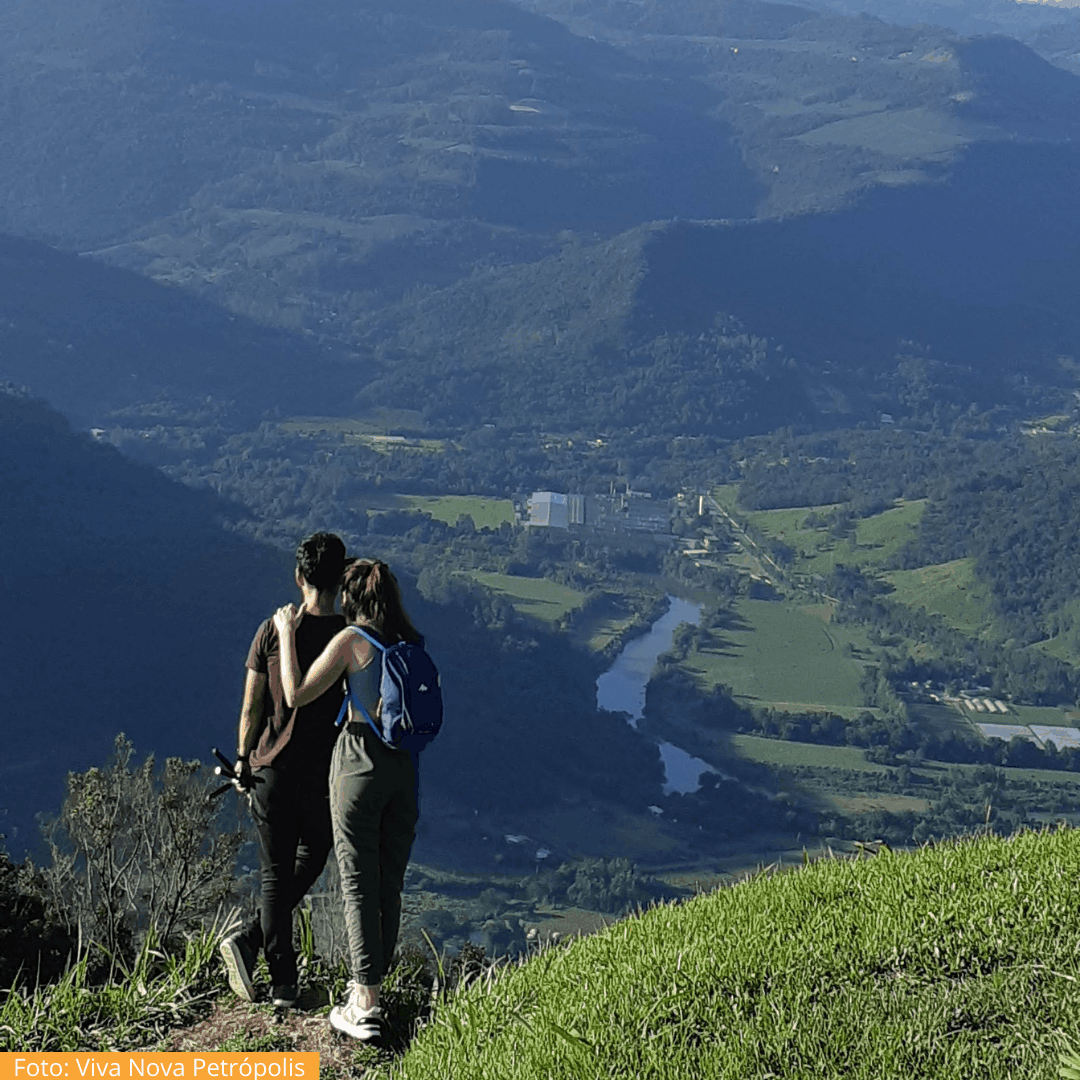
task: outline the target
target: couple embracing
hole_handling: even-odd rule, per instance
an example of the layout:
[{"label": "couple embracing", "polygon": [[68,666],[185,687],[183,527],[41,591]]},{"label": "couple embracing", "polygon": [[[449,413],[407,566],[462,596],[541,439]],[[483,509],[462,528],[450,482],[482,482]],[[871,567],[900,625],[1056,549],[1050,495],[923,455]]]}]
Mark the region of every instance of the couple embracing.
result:
[{"label": "couple embracing", "polygon": [[[388,746],[365,718],[379,715],[382,654],[366,633],[386,645],[423,642],[404,609],[397,581],[387,565],[377,560],[347,559],[343,542],[331,533],[315,533],[297,546],[295,578],[303,597],[301,604],[282,607],[259,627],[249,650],[238,737],[237,784],[247,792],[258,837],[261,886],[260,914],[221,945],[231,987],[241,998],[255,1000],[252,975],[260,948],[266,955],[275,1006],[289,1007],[298,1003],[297,961],[292,938],[292,912],[322,872],[332,845],[340,872],[352,978],[345,1003],[331,1009],[330,1022],[339,1031],[368,1042],[381,1036],[380,986],[390,964],[398,936],[403,882],[418,819],[417,754]],[[343,683],[348,691],[347,724],[335,726],[343,708]],[[341,615],[334,609],[340,588]]]}]

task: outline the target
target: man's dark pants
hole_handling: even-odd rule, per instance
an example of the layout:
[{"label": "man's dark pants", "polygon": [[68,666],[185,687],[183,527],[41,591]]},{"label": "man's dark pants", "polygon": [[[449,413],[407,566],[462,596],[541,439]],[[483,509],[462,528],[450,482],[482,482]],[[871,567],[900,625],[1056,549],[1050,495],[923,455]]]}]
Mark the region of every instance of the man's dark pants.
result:
[{"label": "man's dark pants", "polygon": [[293,910],[322,873],[333,843],[326,776],[318,777],[306,772],[267,767],[255,770],[251,801],[251,810],[258,837],[261,886],[260,914],[244,928],[242,937],[256,955],[261,947],[265,952],[272,986],[294,985],[297,981],[297,966],[293,938]]}]

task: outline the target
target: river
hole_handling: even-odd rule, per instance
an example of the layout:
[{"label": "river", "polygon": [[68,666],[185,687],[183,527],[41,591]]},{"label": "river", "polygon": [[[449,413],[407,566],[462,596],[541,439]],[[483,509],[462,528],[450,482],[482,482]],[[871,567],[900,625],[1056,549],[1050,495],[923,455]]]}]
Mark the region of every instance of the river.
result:
[{"label": "river", "polygon": [[[597,679],[597,705],[604,710],[627,713],[632,727],[636,728],[644,713],[645,691],[658,657],[670,648],[675,630],[682,622],[697,624],[701,616],[701,605],[669,595],[669,607],[666,613],[656,620],[645,635],[631,640],[624,648],[610,669]],[[716,769],[668,742],[660,741],[658,745],[665,772],[664,793],[689,793],[697,790],[702,773]]]}]

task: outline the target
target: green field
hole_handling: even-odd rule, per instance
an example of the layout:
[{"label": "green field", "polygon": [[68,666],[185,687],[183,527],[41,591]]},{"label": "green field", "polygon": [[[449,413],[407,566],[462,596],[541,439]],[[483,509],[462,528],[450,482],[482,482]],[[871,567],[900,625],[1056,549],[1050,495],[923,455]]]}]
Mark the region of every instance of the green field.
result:
[{"label": "green field", "polygon": [[395,504],[403,508],[418,510],[449,524],[455,524],[459,518],[466,515],[471,517],[476,527],[497,529],[503,523],[515,523],[514,504],[508,499],[498,499],[473,496],[458,496],[454,495],[438,496],[396,495]]},{"label": "green field", "polygon": [[737,500],[739,488],[739,484],[725,484],[717,487],[712,490],[712,495],[720,505],[732,512],[737,509]]},{"label": "green field", "polygon": [[862,669],[858,661],[843,653],[845,643],[857,649],[865,647],[865,639],[856,627],[830,625],[827,608],[796,607],[770,601],[739,599],[734,608],[739,620],[732,629],[710,631],[711,643],[702,650],[694,649],[682,665],[708,687],[719,683],[730,686],[735,696],[756,705],[769,705],[792,710],[815,707],[849,715],[865,708],[860,685]]},{"label": "green field", "polygon": [[914,608],[924,608],[928,613],[940,615],[952,626],[966,633],[980,634],[993,624],[990,590],[975,577],[974,559],[968,558],[911,570],[893,571],[883,576],[894,587],[893,600]]},{"label": "green field", "polygon": [[461,517],[467,515],[471,517],[476,528],[488,528],[496,529],[503,523],[513,523],[515,519],[513,504],[509,499],[499,499],[476,496],[460,496],[454,495],[430,496],[366,492],[353,500],[354,506],[367,510],[411,510],[421,512],[452,525]]},{"label": "green field", "polygon": [[825,527],[804,527],[803,523],[813,512],[824,517],[837,508],[837,504],[763,511],[743,512],[738,515],[765,536],[782,541],[792,547],[799,558],[796,568],[802,572],[829,575],[837,563],[864,568],[881,567],[917,536],[919,523],[925,508],[925,499],[904,503],[856,523],[854,539],[835,540]]},{"label": "green field", "polygon": [[585,598],[584,594],[546,579],[522,577],[482,571],[473,571],[469,576],[499,594],[507,598],[519,612],[546,622],[554,622],[581,605]]},{"label": "green field", "polygon": [[730,744],[740,757],[765,764],[784,767],[803,766],[852,770],[874,773],[886,773],[890,771],[886,766],[867,761],[863,750],[857,747],[824,745],[783,740],[745,734],[730,736]]},{"label": "green field", "polygon": [[639,620],[640,616],[630,604],[621,596],[609,593],[602,600],[590,605],[590,610],[587,616],[576,625],[574,635],[577,642],[592,651],[600,652],[606,649],[615,641],[633,624]]},{"label": "green field", "polygon": [[360,417],[341,417],[295,416],[278,424],[281,431],[299,434],[341,434],[355,436],[368,436],[389,435],[395,433],[415,433],[425,430],[426,424],[421,414],[416,410],[378,408]]},{"label": "green field", "polygon": [[891,110],[840,119],[820,126],[797,136],[799,141],[809,145],[838,145],[859,146],[890,157],[920,157],[942,153],[965,145],[975,134],[970,127],[944,112],[919,107],[908,109]]},{"label": "green field", "polygon": [[[1011,705],[1012,716],[1001,716],[998,722],[1070,727],[1077,727],[1076,714],[1054,707],[1042,707],[1026,705]],[[969,714],[979,722],[995,722],[994,717],[986,714]]]}]

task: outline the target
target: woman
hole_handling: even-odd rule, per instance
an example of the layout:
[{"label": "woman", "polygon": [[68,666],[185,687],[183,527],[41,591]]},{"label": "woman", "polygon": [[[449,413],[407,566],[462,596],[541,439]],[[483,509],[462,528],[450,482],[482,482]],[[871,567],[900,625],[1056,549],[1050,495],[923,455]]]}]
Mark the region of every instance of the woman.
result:
[{"label": "woman", "polygon": [[[389,748],[350,703],[348,721],[335,744],[330,773],[330,798],[335,850],[341,878],[352,975],[347,1003],[331,1010],[330,1021],[335,1028],[363,1041],[375,1040],[381,1035],[380,987],[392,957],[400,925],[401,893],[418,817],[416,760],[409,752]],[[346,676],[351,694],[374,716],[380,698],[381,654],[356,628],[374,633],[385,645],[403,641],[422,643],[422,638],[405,613],[396,579],[385,562],[355,559],[347,566],[342,582],[342,610],[349,625],[332,639],[301,680],[296,653],[294,632],[299,617],[293,605],[281,608],[274,617],[281,643],[283,689],[289,706],[303,706]]]}]

